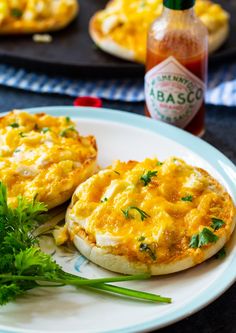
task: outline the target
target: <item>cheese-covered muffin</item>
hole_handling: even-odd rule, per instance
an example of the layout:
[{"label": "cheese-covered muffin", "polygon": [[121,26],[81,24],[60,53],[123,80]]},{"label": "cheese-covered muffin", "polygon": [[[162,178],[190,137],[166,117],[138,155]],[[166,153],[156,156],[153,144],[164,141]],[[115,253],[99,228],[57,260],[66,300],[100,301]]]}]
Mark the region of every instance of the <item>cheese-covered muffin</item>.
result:
[{"label": "cheese-covered muffin", "polygon": [[7,185],[9,203],[13,205],[17,203],[17,197],[20,195],[29,200],[37,198],[37,200],[45,203],[50,208],[57,206],[70,199],[76,187],[90,176],[93,175],[96,168],[97,150],[95,138],[93,136],[83,137],[79,135],[74,124],[69,117],[54,117],[43,113],[37,114],[30,114],[25,112],[13,111],[0,119],[0,181]]},{"label": "cheese-covered muffin", "polygon": [[78,14],[79,8],[77,0],[0,0],[0,34],[13,34],[36,33],[42,33],[61,29],[68,25]]},{"label": "cheese-covered muffin", "polygon": [[165,274],[183,270],[198,264],[212,256],[221,249],[230,237],[235,225],[235,207],[229,195],[221,185],[205,171],[199,168],[188,165],[182,159],[170,158],[163,163],[155,159],[147,159],[142,162],[131,161],[127,163],[116,161],[111,167],[101,171],[79,186],[73,195],[71,204],[68,209],[66,218],[68,230],[72,240],[81,253],[95,263],[109,270],[126,274],[131,274],[147,272],[153,275]]},{"label": "cheese-covered muffin", "polygon": [[[109,53],[122,58],[139,62],[144,63],[146,58],[146,53],[147,35],[150,24],[161,15],[163,8],[163,0],[111,0],[105,9],[96,13],[92,18],[90,24],[90,34],[95,43],[102,49]],[[208,0],[196,0],[195,10],[196,14],[206,27],[209,33],[209,53],[213,52],[221,46],[227,38],[229,31],[229,15],[220,5]]]}]

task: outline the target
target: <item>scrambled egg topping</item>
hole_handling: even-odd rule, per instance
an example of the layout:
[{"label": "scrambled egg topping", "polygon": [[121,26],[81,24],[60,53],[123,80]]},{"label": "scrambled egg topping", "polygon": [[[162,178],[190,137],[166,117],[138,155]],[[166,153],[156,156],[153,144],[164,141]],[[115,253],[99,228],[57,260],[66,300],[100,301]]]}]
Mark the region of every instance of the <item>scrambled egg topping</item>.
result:
[{"label": "scrambled egg topping", "polygon": [[[109,249],[110,253],[127,256],[131,260],[136,260],[147,263],[172,261],[176,258],[180,259],[188,253],[199,257],[200,249],[195,249],[189,245],[192,237],[206,228],[220,237],[226,233],[229,237],[232,219],[233,205],[229,196],[217,182],[203,170],[186,164],[182,159],[170,158],[163,163],[155,159],[147,159],[142,162],[131,161],[127,163],[116,161],[112,167],[98,173],[79,186],[73,196],[69,218],[70,224],[69,228],[72,239],[77,234],[89,242],[101,248]],[[212,228],[212,220],[222,219],[219,230],[215,231]],[[201,261],[201,257],[195,260]]]},{"label": "scrambled egg topping", "polygon": [[59,18],[62,17],[68,13],[68,9],[72,6],[74,6],[74,0],[0,0],[0,29],[1,26],[12,22],[21,20],[26,21],[39,21],[55,16]]},{"label": "scrambled egg topping", "polygon": [[[94,173],[97,153],[95,139],[92,137],[81,137],[77,131],[73,122],[67,117],[54,117],[44,114],[29,114],[25,112],[15,111],[0,119],[0,180],[8,187],[8,195],[10,203],[15,204],[18,196],[20,194],[29,199],[37,198],[37,200],[44,202],[49,206],[54,206],[68,200],[77,186],[84,180]],[[94,165],[90,165],[90,161],[94,161]]]},{"label": "scrambled egg topping", "polygon": [[[120,45],[130,50],[134,50],[136,55],[136,61],[145,62],[146,54],[146,44],[147,32],[151,23],[158,17],[161,15],[163,7],[163,0],[134,0],[130,1],[124,0],[114,0],[109,2],[105,10],[99,12],[97,16],[100,31],[104,36],[108,36]],[[219,5],[207,0],[196,0],[195,11],[197,15],[207,28],[210,34],[229,22],[229,14]]]}]

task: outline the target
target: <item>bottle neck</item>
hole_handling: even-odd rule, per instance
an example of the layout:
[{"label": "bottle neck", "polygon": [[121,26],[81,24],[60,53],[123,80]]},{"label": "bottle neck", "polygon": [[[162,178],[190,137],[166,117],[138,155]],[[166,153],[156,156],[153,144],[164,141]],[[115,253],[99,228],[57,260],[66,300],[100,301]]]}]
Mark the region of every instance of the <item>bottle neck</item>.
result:
[{"label": "bottle neck", "polygon": [[184,25],[184,23],[189,22],[195,17],[195,12],[193,7],[183,10],[176,10],[171,9],[168,7],[164,6],[162,16],[163,17],[168,21],[171,21],[173,25],[174,24],[179,24],[181,21]]},{"label": "bottle neck", "polygon": [[189,10],[193,8],[195,4],[195,0],[163,0],[163,3],[164,7],[173,10],[180,11]]}]

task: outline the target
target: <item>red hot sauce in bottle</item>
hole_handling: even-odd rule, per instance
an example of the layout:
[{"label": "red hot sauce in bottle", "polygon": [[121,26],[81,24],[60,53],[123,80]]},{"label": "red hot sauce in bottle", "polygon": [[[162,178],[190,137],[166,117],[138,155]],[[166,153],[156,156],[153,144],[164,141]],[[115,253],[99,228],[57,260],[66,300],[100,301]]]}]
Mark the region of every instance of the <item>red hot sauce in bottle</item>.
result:
[{"label": "red hot sauce in bottle", "polygon": [[145,111],[147,116],[166,122],[184,129],[196,135],[201,136],[204,132],[204,122],[205,114],[204,95],[206,86],[207,74],[208,52],[208,37],[206,28],[195,15],[193,7],[196,0],[164,0],[164,8],[162,16],[154,22],[150,29],[148,39],[145,84],[145,88],[146,106]]}]

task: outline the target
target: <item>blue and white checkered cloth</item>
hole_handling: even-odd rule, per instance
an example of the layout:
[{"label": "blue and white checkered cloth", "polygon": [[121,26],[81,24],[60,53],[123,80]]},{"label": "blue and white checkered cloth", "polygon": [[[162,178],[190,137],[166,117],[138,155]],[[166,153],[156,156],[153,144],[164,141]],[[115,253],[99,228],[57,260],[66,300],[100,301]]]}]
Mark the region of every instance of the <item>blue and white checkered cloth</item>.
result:
[{"label": "blue and white checkered cloth", "polygon": [[[41,93],[54,93],[67,95],[76,97],[79,96],[94,96],[110,100],[130,102],[139,102],[144,101],[144,84],[142,79],[89,79],[85,80],[68,78],[59,76],[52,76],[31,72],[24,69],[20,69],[7,65],[0,65],[0,85]],[[228,65],[225,65],[209,73],[209,83],[205,101],[209,104],[231,106],[236,106],[236,63]]]}]

